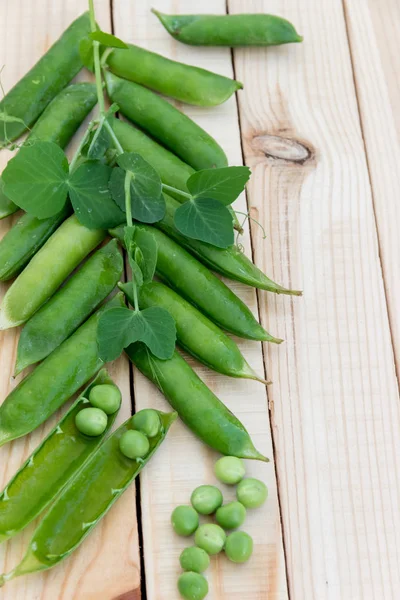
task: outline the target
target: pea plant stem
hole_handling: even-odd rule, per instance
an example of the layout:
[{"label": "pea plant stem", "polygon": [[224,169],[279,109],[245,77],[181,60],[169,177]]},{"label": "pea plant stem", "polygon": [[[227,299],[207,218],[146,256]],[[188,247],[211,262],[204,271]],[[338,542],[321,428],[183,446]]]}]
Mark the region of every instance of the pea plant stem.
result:
[{"label": "pea plant stem", "polygon": [[132,212],[131,207],[131,192],[130,188],[131,178],[131,174],[128,170],[125,175],[124,187],[125,195],[125,201],[126,217],[127,225],[129,226],[133,226]]},{"label": "pea plant stem", "polygon": [[171,191],[179,194],[189,199],[192,199],[192,195],[188,193],[169,185],[163,183],[162,185],[162,189],[167,191]]},{"label": "pea plant stem", "polygon": [[81,154],[83,146],[84,146],[90,135],[96,123],[95,121],[91,121],[82,138],[79,143],[78,147],[73,156],[70,162],[69,170],[71,174],[72,173]]}]

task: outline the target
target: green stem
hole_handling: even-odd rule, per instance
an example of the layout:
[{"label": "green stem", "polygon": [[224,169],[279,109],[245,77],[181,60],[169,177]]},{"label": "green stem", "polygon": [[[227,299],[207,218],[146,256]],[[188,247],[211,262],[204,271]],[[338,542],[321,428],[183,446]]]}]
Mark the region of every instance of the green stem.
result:
[{"label": "green stem", "polygon": [[133,224],[131,204],[131,191],[130,187],[131,179],[131,173],[127,171],[125,175],[124,189],[125,191],[125,201],[126,217],[127,225],[131,227]]},{"label": "green stem", "polygon": [[[105,107],[103,91],[103,87],[101,67],[100,58],[100,43],[97,41],[93,41],[93,48],[94,66],[96,86],[98,101],[99,105],[100,115],[103,116],[105,112]],[[97,28],[95,18],[94,4],[93,0],[89,0],[89,4],[90,24],[92,33],[96,32]]]},{"label": "green stem", "polygon": [[135,282],[133,279],[132,283],[133,291],[134,306],[134,310],[135,312],[139,312],[138,296],[137,287]]},{"label": "green stem", "polygon": [[108,121],[106,120],[104,124],[113,141],[116,148],[119,154],[123,154],[124,150],[119,141],[112,127]]},{"label": "green stem", "polygon": [[[249,215],[249,213],[247,213],[235,210],[234,212],[238,214],[244,215],[246,218],[252,221],[258,225],[261,229],[263,232],[263,239],[266,239],[267,236],[264,228],[259,221],[258,221]],[[243,226],[245,222],[246,221],[244,221]]]},{"label": "green stem", "polygon": [[81,154],[82,149],[84,145],[89,137],[96,123],[95,121],[91,121],[88,126],[79,144],[77,149],[74,154],[71,160],[69,168],[70,173],[72,173]]},{"label": "green stem", "polygon": [[174,187],[163,183],[161,187],[165,190],[174,192],[179,194],[189,199],[192,199],[192,195],[188,193],[178,189]]}]

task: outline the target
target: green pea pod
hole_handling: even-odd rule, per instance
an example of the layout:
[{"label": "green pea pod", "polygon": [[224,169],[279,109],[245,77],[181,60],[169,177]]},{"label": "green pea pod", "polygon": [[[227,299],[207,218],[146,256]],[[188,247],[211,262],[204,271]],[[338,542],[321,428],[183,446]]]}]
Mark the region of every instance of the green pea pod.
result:
[{"label": "green pea pod", "polygon": [[268,459],[256,450],[247,431],[243,425],[213,393],[203,382],[184,359],[175,351],[173,357],[167,360],[160,360],[154,357],[144,345],[140,343],[130,345],[126,350],[128,357],[137,368],[160,389],[185,424],[206,444],[215,450],[223,454],[242,458],[268,461]]},{"label": "green pea pod", "polygon": [[301,42],[303,38],[296,31],[293,25],[288,21],[278,16],[266,14],[196,15],[167,15],[152,9],[152,11],[159,19],[168,32],[177,40],[183,43],[191,45],[220,46],[236,47],[241,46],[269,46],[297,42]]},{"label": "green pea pod", "polygon": [[301,291],[287,289],[274,282],[270,279],[248,259],[242,251],[235,245],[233,245],[225,249],[221,249],[206,243],[186,237],[179,233],[174,224],[174,214],[179,203],[165,193],[164,195],[166,202],[166,214],[162,220],[154,224],[158,228],[164,232],[210,268],[228,278],[239,281],[250,286],[279,294],[298,295],[302,295]]},{"label": "green pea pod", "polygon": [[19,373],[28,366],[45,358],[76,330],[79,325],[87,318],[115,287],[123,271],[123,260],[115,239],[94,254],[67,282],[27,323],[21,333],[18,345],[15,374]]},{"label": "green pea pod", "polygon": [[121,111],[125,116],[150,134],[196,170],[218,167],[225,167],[228,163],[224,152],[214,139],[187,116],[181,112],[167,101],[150,90],[132,82],[120,78],[107,70],[105,76],[108,94],[113,102],[117,103]]},{"label": "green pea pod", "polygon": [[[240,337],[256,340],[280,343],[282,340],[273,337],[259,324],[248,307],[219,279],[206,267],[190,254],[162,232],[150,226],[140,224],[136,226],[149,232],[156,238],[158,254],[156,270],[158,275],[180,294],[196,307],[212,321],[224,329]],[[122,227],[109,232],[123,243],[124,232]]]},{"label": "green pea pod", "polygon": [[[70,85],[59,93],[49,104],[36,122],[31,131],[24,144],[25,145],[35,141],[47,141],[57,143],[62,149],[66,146],[78,128],[97,102],[96,85],[89,83],[80,83]],[[0,219],[12,214],[19,210],[19,207],[7,198],[1,190],[1,178],[0,181]]]},{"label": "green pea pod", "polygon": [[[90,24],[89,13],[86,12],[75,20],[65,31],[62,35],[32,68],[6,95],[0,103],[0,143],[7,143],[17,138],[34,123],[49,103],[73,78],[81,69],[83,65],[79,52],[79,43],[82,37],[90,32]],[[9,117],[15,119],[11,121],[6,118]]]},{"label": "green pea pod", "polygon": [[78,265],[106,236],[105,232],[101,230],[92,230],[81,225],[74,214],[63,223],[38,252],[8,290],[3,300],[0,311],[0,329],[7,329],[21,324],[28,320],[54,293],[67,277]]},{"label": "green pea pod", "polygon": [[140,84],[177,100],[199,106],[215,106],[224,102],[239,89],[244,88],[241,83],[201,68],[174,61],[161,55],[134,45],[129,45],[129,49],[114,49],[108,58],[107,63],[111,71],[118,76]]},{"label": "green pea pod", "polygon": [[170,427],[176,418],[176,413],[159,413],[162,424],[162,430],[153,438],[149,439],[150,448],[148,454],[139,461],[126,458],[119,449],[120,438],[125,432],[132,429],[131,418],[119,427],[96,451],[72,480],[68,484],[54,502],[34,532],[26,553],[20,564],[10,573],[0,576],[0,587],[14,577],[51,568],[70,555],[83,541],[146,465],[164,440]]},{"label": "green pea pod", "polygon": [[[233,377],[253,379],[265,383],[267,382],[256,375],[246,361],[235,342],[230,338],[218,327],[204,315],[175,292],[163,284],[154,281],[141,286],[139,293],[139,305],[141,309],[157,306],[165,308],[175,320],[178,344],[201,362],[210,368],[220,373]],[[133,307],[134,303],[131,284],[119,284],[119,288],[124,292],[130,303]]]},{"label": "green pea pod", "polygon": [[89,437],[81,434],[75,424],[75,418],[78,412],[88,404],[87,398],[92,387],[103,384],[114,384],[104,368],[72,405],[66,413],[24,463],[11,480],[0,495],[0,542],[7,540],[21,531],[48,506],[67,483],[77,472],[98,447],[101,441],[105,438],[116,418],[118,411],[109,417],[106,430],[101,436]]},{"label": "green pea pod", "polygon": [[47,419],[100,369],[104,363],[99,357],[97,339],[97,328],[100,315],[109,308],[115,306],[123,306],[123,294],[118,294],[112,301],[104,305],[82,325],[78,329],[73,335],[66,340],[25,378],[20,383],[7,397],[0,407],[0,446],[6,443],[29,433],[35,429]]}]

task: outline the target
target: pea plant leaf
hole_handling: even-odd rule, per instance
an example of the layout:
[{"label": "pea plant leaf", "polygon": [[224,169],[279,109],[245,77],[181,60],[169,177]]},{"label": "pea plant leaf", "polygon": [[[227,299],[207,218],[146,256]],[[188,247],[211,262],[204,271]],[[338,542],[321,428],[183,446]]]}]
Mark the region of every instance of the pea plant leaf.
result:
[{"label": "pea plant leaf", "polygon": [[128,259],[132,272],[132,277],[134,282],[137,287],[141,287],[143,284],[143,274],[141,269],[136,259],[136,251],[137,247],[134,240],[135,236],[136,226],[126,226],[124,229],[124,242],[128,257]]},{"label": "pea plant leaf", "polygon": [[140,341],[144,342],[153,354],[159,359],[166,360],[172,357],[175,348],[176,336],[176,328],[174,319],[166,309],[154,306],[142,310],[140,314],[145,324],[144,332],[141,336]]},{"label": "pea plant leaf", "polygon": [[128,45],[119,38],[111,34],[98,30],[100,31],[93,32],[88,35],[89,39],[100,42],[102,45],[113,48],[127,49]]},{"label": "pea plant leaf", "polygon": [[120,208],[125,211],[125,172],[131,173],[131,208],[133,218],[140,222],[149,223],[153,223],[160,220],[164,217],[166,209],[165,200],[161,192],[161,180],[154,168],[137,153],[125,153],[117,157],[118,167],[114,169],[110,180],[110,189],[113,199]]},{"label": "pea plant leaf", "polygon": [[79,46],[79,53],[83,64],[89,71],[93,72],[94,70],[93,42],[93,40],[86,36],[81,39]]},{"label": "pea plant leaf", "polygon": [[107,165],[94,161],[88,161],[79,166],[71,175],[68,182],[70,196],[73,207],[78,219],[82,224],[90,229],[107,229],[119,225],[125,221],[125,215],[118,207],[113,200],[110,194],[108,186],[110,176],[112,169]]},{"label": "pea plant leaf", "polygon": [[181,233],[187,237],[199,240],[221,248],[226,248],[234,243],[234,233],[231,213],[220,201],[212,198],[206,198],[200,197],[186,202],[177,208],[174,215],[174,223],[176,227]]},{"label": "pea plant leaf", "polygon": [[135,254],[135,260],[142,272],[144,283],[148,283],[153,279],[156,267],[158,251],[157,250],[157,242],[152,234],[137,227],[135,228],[134,243],[136,245]]},{"label": "pea plant leaf", "polygon": [[51,217],[61,211],[67,201],[69,168],[67,159],[61,148],[53,142],[36,142],[31,145],[22,147],[15,157],[11,159],[3,172],[4,192],[8,198],[28,213],[40,219]]},{"label": "pea plant leaf", "polygon": [[220,168],[203,170],[193,173],[189,178],[187,182],[187,187],[194,198],[212,198],[219,201],[225,205],[230,205],[241,193],[250,177],[251,173],[250,169],[245,166],[233,166]]}]

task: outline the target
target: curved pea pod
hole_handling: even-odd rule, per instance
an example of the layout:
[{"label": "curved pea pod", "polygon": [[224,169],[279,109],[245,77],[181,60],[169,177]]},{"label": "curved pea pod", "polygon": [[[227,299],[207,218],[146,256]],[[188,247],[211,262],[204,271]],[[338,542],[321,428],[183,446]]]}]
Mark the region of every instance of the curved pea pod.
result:
[{"label": "curved pea pod", "polygon": [[302,295],[301,291],[287,289],[274,282],[270,279],[248,259],[244,253],[235,245],[233,245],[225,249],[221,249],[203,242],[183,236],[176,228],[174,224],[174,214],[176,209],[180,204],[166,194],[164,194],[166,202],[166,213],[163,219],[154,225],[164,232],[210,268],[228,278],[239,281],[250,286],[279,294],[296,295]]},{"label": "curved pea pod", "polygon": [[26,324],[21,333],[18,345],[15,374],[20,373],[24,368],[45,358],[76,330],[79,325],[93,312],[115,287],[123,271],[123,260],[116,241],[114,239],[90,257],[83,265],[67,282]]},{"label": "curved pea pod", "polygon": [[157,16],[165,28],[176,40],[189,45],[226,46],[232,47],[243,46],[267,46],[298,42],[303,40],[289,21],[278,16],[267,14],[193,15],[167,15],[152,9],[153,13]]},{"label": "curved pea pod", "polygon": [[7,540],[17,534],[42,512],[50,504],[60,491],[90,457],[109,432],[118,412],[109,416],[106,430],[102,435],[91,437],[86,436],[80,433],[75,424],[75,418],[78,412],[88,405],[88,396],[93,386],[104,384],[114,384],[104,368],[84,391],[36,449],[32,453],[0,494],[0,542]]},{"label": "curved pea pod", "polygon": [[105,232],[101,230],[92,230],[81,225],[74,214],[62,224],[33,258],[29,264],[10,287],[4,297],[0,310],[0,329],[7,329],[24,323],[51,297],[66,278],[78,265],[106,236]]},{"label": "curved pea pod", "polygon": [[[219,279],[206,267],[190,254],[162,232],[152,227],[139,224],[135,226],[150,232],[154,237],[157,243],[157,259],[156,272],[171,287],[195,306],[212,321],[222,328],[243,338],[280,343],[282,340],[273,337],[259,324],[248,307]],[[109,232],[123,243],[124,234],[123,228],[118,228]]]},{"label": "curved pea pod", "polygon": [[115,431],[96,451],[56,499],[34,532],[26,553],[20,564],[8,574],[0,576],[0,587],[14,577],[51,568],[70,555],[84,540],[126,490],[135,478],[150,460],[164,440],[172,424],[176,418],[176,413],[159,413],[162,425],[161,431],[153,438],[149,439],[150,447],[148,454],[139,461],[126,458],[119,449],[119,440],[124,433],[132,428],[130,418]]},{"label": "curved pea pod", "polygon": [[266,461],[270,460],[256,450],[247,431],[243,425],[213,393],[203,382],[184,359],[175,351],[173,357],[167,360],[160,360],[154,357],[142,343],[131,344],[125,351],[132,363],[151,381],[157,386],[188,428],[206,444],[215,450],[223,454],[242,458]]},{"label": "curved pea pod", "polygon": [[104,305],[82,325],[78,329],[73,335],[66,340],[25,378],[19,384],[6,398],[0,408],[0,446],[33,431],[57,410],[83,385],[100,370],[104,363],[99,357],[97,339],[97,329],[100,316],[104,311],[114,306],[123,306],[123,294],[118,294],[113,300]]},{"label": "curved pea pod", "polygon": [[[171,289],[161,283],[153,281],[142,286],[139,292],[139,307],[143,309],[154,306],[159,306],[165,308],[175,320],[178,344],[205,365],[218,372],[232,377],[254,379],[266,384],[264,379],[258,377],[250,367],[241,353],[236,343],[202,313]],[[119,284],[119,288],[124,292],[130,303],[133,307],[132,285],[128,284]]]},{"label": "curved pea pod", "polygon": [[225,153],[213,138],[193,121],[167,101],[150,90],[135,83],[120,78],[107,70],[105,76],[108,94],[113,102],[117,103],[121,111],[124,115],[151,135],[196,170],[227,166],[228,162]]},{"label": "curved pea pod", "polygon": [[165,95],[183,102],[199,106],[215,106],[224,102],[239,89],[244,86],[239,82],[204,69],[178,62],[134,45],[130,45],[128,50],[114,49],[108,58],[107,63],[111,71],[118,76],[145,86]]},{"label": "curved pea pod", "polygon": [[[65,31],[61,36],[23,78],[9,91],[0,103],[0,143],[8,142],[16,139],[29,127],[34,123],[49,103],[73,78],[83,67],[79,52],[80,39],[90,32],[90,24],[89,13],[86,12],[75,20]],[[3,114],[18,120],[11,122],[3,118]]]}]

